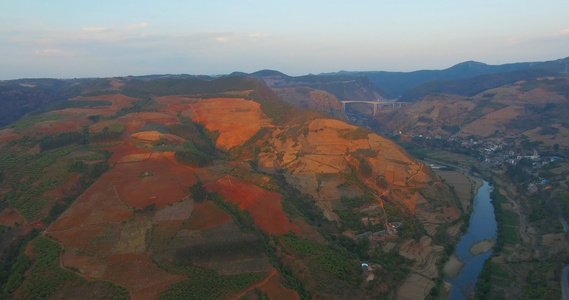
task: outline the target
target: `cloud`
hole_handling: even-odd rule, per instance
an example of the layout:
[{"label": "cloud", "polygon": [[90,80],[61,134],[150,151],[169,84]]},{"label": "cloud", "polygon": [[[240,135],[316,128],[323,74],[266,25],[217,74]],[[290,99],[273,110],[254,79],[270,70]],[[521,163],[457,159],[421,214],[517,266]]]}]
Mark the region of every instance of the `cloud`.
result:
[{"label": "cloud", "polygon": [[517,44],[519,43],[519,39],[516,37],[509,37],[507,40],[507,44],[512,45]]},{"label": "cloud", "polygon": [[146,22],[142,22],[144,23],[132,24],[127,26],[126,29],[129,30],[134,30],[143,28],[148,26],[148,23]]},{"label": "cloud", "polygon": [[74,54],[71,52],[69,52],[59,48],[47,48],[43,49],[39,49],[34,51],[33,54],[37,56],[71,56]]},{"label": "cloud", "polygon": [[112,29],[105,27],[82,27],[82,31],[86,33],[101,33],[110,31]]},{"label": "cloud", "polygon": [[249,38],[256,39],[261,38],[265,38],[269,37],[269,35],[264,33],[252,33],[248,35]]},{"label": "cloud", "polygon": [[225,43],[229,42],[229,38],[224,36],[220,37],[216,37],[215,39],[216,41],[221,43]]}]

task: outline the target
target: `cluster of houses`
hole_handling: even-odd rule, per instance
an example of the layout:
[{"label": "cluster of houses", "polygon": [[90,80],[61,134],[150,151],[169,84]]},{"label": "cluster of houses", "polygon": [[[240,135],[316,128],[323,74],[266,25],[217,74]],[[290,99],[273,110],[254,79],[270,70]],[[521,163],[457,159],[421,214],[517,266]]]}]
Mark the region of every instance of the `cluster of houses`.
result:
[{"label": "cluster of houses", "polygon": [[417,136],[429,140],[438,140],[447,147],[462,149],[471,153],[478,154],[483,164],[489,167],[498,167],[510,165],[517,165],[524,159],[524,170],[530,174],[535,180],[527,185],[527,190],[531,193],[537,193],[540,189],[545,190],[553,188],[546,179],[539,177],[539,170],[549,165],[554,162],[563,159],[559,156],[542,155],[537,149],[530,150],[526,147],[516,147],[513,142],[478,139],[463,139],[456,137],[446,138],[441,136],[429,137]]},{"label": "cluster of houses", "polygon": [[556,156],[542,156],[537,149],[530,150],[520,147],[516,147],[514,142],[510,142],[501,140],[452,137],[448,138],[438,135],[434,137],[419,135],[413,137],[422,138],[426,140],[432,140],[434,145],[438,144],[445,149],[462,150],[471,154],[477,154],[483,163],[490,167],[505,165],[515,165],[523,159],[531,160],[533,169],[538,169],[563,158]]}]

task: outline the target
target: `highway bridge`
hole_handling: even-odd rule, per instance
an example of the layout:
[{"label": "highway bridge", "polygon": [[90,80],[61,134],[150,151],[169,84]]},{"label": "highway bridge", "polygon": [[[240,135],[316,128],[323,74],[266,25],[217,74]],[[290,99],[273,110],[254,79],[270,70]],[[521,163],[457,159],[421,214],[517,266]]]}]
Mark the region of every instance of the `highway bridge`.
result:
[{"label": "highway bridge", "polygon": [[384,101],[375,101],[353,100],[347,100],[345,101],[339,101],[341,102],[344,113],[346,112],[346,104],[353,103],[363,103],[372,104],[373,106],[373,116],[375,116],[376,115],[379,108],[380,107],[388,106],[392,106],[392,108],[399,108],[412,104],[411,102],[406,102]]}]

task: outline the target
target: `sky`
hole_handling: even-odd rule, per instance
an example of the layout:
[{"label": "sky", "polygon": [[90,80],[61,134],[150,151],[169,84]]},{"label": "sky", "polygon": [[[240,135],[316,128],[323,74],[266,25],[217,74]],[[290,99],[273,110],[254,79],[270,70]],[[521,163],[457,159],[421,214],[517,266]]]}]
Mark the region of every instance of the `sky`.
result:
[{"label": "sky", "polygon": [[137,0],[61,1],[0,0],[0,80],[43,77],[58,78],[101,77],[158,74],[193,74],[207,75],[228,74],[234,71],[251,72],[264,69],[277,70],[290,75],[341,71],[410,71],[422,69],[444,69],[463,61],[474,60],[489,64],[553,60],[569,56],[569,0],[480,0],[476,1],[426,0],[379,0],[367,1],[305,0],[269,1],[253,0],[155,1]]}]

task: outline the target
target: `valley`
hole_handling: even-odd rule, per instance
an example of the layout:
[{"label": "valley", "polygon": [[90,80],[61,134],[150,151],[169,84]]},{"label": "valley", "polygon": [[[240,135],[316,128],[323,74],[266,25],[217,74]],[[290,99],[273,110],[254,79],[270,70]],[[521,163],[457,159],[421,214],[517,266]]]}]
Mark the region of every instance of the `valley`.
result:
[{"label": "valley", "polygon": [[[31,298],[44,291],[40,298],[59,299],[83,295],[103,299],[274,299],[445,299],[457,294],[456,286],[449,284],[469,263],[455,248],[469,228],[469,221],[474,212],[474,198],[485,179],[493,185],[491,195],[498,233],[459,250],[486,260],[477,279],[469,279],[476,299],[559,298],[562,267],[569,262],[562,218],[569,218],[567,170],[567,78],[562,76],[534,77],[542,71],[511,75],[482,74],[482,78],[462,77],[456,82],[409,86],[406,105],[341,104],[351,101],[387,99],[369,78],[351,74],[328,74],[293,77],[272,70],[208,78],[186,75],[123,77],[63,81],[57,85],[74,88],[57,101],[45,95],[46,103],[36,103],[31,112],[0,129],[0,226],[2,261],[0,279],[2,298]],[[5,83],[11,90],[54,87],[52,81],[32,80]],[[501,85],[487,83],[496,76],[502,77]],[[468,90],[457,89],[471,83]],[[36,95],[33,90],[20,95]]]},{"label": "valley", "polygon": [[[566,157],[569,143],[566,139],[565,128],[567,103],[566,90],[568,82],[566,76],[530,78],[487,90],[467,97],[455,94],[427,94],[411,106],[401,110],[380,110],[375,118],[358,117],[364,124],[394,139],[413,155],[434,166],[442,164],[454,169],[490,180],[496,187],[492,195],[498,222],[498,236],[491,255],[480,275],[474,296],[478,299],[492,298],[497,299],[526,298],[556,299],[561,297],[560,276],[563,267],[567,262],[567,242],[560,219],[565,213],[567,182],[564,173],[567,166]],[[459,264],[452,258],[447,273],[453,275]],[[446,183],[453,185],[452,179]]]}]

